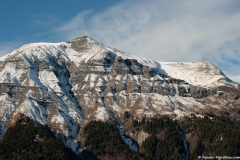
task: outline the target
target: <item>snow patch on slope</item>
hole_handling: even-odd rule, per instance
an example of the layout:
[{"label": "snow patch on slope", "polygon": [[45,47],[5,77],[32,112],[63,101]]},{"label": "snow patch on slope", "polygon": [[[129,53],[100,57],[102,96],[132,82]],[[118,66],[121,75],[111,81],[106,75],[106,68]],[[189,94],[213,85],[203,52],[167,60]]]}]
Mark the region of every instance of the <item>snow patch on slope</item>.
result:
[{"label": "snow patch on slope", "polygon": [[225,78],[225,76],[219,69],[209,62],[202,61],[200,62],[159,62],[163,70],[170,76],[176,79],[180,79],[185,81],[189,83],[189,84],[196,85],[205,86],[215,82],[222,78]]},{"label": "snow patch on slope", "polygon": [[15,109],[16,107],[15,101],[14,100],[10,94],[7,94],[8,98],[8,99],[10,103],[9,109],[5,117],[6,117],[5,121],[8,122],[8,121],[10,117],[10,116]]},{"label": "snow patch on slope", "polygon": [[42,84],[46,85],[49,89],[54,90],[55,93],[61,93],[61,89],[58,84],[59,81],[55,74],[51,71],[44,70],[39,72],[39,77]]},{"label": "snow patch on slope", "polygon": [[47,120],[46,108],[40,105],[32,99],[31,95],[29,94],[27,94],[27,97],[31,105],[30,111],[31,115],[31,116],[35,122],[37,121],[39,123],[43,125],[46,124]]},{"label": "snow patch on slope", "polygon": [[96,119],[104,121],[108,118],[108,114],[105,108],[103,107],[98,107],[97,111],[95,111],[95,115]]},{"label": "snow patch on slope", "polygon": [[34,57],[34,62],[31,62],[31,61],[27,56],[26,54],[23,54],[23,56],[27,62],[28,62],[30,66],[29,77],[30,78],[38,85],[42,95],[42,98],[46,93],[47,89],[40,81],[38,77],[39,76],[38,73],[38,68],[37,64],[39,63],[39,59],[36,58],[38,57]]},{"label": "snow patch on slope", "polygon": [[20,84],[16,81],[19,81],[19,79],[24,72],[23,70],[18,69],[18,70],[16,69],[14,64],[13,63],[9,63],[5,65],[3,69],[1,69],[0,74],[0,83],[15,83],[16,85]]},{"label": "snow patch on slope", "polygon": [[0,96],[0,102],[3,104],[0,106],[5,106],[1,108],[0,111],[0,121],[2,121],[3,125],[6,126],[12,113],[15,109],[16,107],[14,99],[13,99],[9,93],[4,93],[4,94]]}]

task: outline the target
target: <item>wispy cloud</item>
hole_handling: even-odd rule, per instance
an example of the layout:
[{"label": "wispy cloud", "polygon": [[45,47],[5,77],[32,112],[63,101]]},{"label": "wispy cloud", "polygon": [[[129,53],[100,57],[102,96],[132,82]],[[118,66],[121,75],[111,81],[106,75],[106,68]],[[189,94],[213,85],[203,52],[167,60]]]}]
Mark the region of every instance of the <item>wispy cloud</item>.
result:
[{"label": "wispy cloud", "polygon": [[93,14],[89,11],[80,13],[73,18],[61,27],[58,31],[70,39],[79,35],[85,34],[109,45],[112,45],[123,50],[142,56],[162,60],[180,60],[191,61],[201,59],[211,52],[212,55],[219,52],[218,50],[228,43],[235,43],[240,36],[240,20],[239,22],[240,12],[232,12],[230,8],[235,7],[234,1],[218,1],[218,4],[214,1],[204,1],[198,2],[194,1],[154,1],[146,2],[142,1],[137,3],[133,2],[126,2],[100,13]]}]

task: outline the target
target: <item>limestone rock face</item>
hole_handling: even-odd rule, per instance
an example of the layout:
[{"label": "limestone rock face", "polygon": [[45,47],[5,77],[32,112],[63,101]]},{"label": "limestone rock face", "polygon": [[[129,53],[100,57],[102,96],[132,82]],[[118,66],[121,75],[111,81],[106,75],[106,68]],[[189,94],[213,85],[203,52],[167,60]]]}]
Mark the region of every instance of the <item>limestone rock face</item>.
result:
[{"label": "limestone rock face", "polygon": [[120,125],[124,125],[124,114],[126,110],[132,119],[162,115],[167,115],[173,118],[177,118],[194,113],[201,113],[213,109],[220,110],[226,108],[230,108],[239,107],[240,88],[238,84],[230,80],[216,67],[208,62],[159,62],[147,59],[140,58],[118,50],[106,46],[86,36],[82,36],[74,39],[70,42],[54,43],[35,43],[25,45],[0,58],[0,138],[4,133],[9,125],[16,115],[23,114],[29,117],[36,122],[48,126],[59,137],[63,140],[65,144],[72,148],[76,153],[80,153],[79,144],[75,139],[83,125],[93,120],[111,121]]}]

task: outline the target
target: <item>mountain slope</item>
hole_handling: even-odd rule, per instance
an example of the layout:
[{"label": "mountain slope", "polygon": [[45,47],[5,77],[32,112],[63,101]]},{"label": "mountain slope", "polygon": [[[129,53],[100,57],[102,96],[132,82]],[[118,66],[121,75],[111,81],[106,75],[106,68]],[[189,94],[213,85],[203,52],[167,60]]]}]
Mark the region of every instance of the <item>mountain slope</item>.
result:
[{"label": "mountain slope", "polygon": [[80,133],[82,127],[93,120],[109,121],[118,125],[120,130],[124,133],[127,123],[126,116],[132,119],[141,119],[145,117],[149,118],[161,115],[166,115],[172,118],[179,118],[183,116],[198,113],[200,116],[206,112],[210,111],[219,112],[240,106],[240,86],[226,77],[218,68],[208,62],[159,62],[134,56],[116,49],[108,47],[96,41],[85,36],[74,38],[71,42],[51,43],[34,43],[23,46],[0,58],[0,136],[2,136],[6,129],[13,124],[16,116],[21,113],[29,117],[35,122],[48,126],[55,134],[59,138],[74,151],[78,154],[83,151],[79,147],[81,139]]}]

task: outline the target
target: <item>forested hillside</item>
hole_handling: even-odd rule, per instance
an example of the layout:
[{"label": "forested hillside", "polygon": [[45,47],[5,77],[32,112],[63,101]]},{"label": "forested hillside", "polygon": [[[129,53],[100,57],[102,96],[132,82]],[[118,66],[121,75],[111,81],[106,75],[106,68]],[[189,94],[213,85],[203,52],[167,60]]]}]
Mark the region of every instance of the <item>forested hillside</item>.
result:
[{"label": "forested hillside", "polygon": [[33,122],[28,118],[23,116],[18,120],[14,126],[9,128],[0,142],[0,159],[94,159],[120,159],[137,159],[135,160],[143,159],[152,160],[156,159],[163,160],[170,159],[174,160],[193,159],[198,159],[199,156],[240,156],[240,128],[239,121],[227,114],[223,114],[218,116],[210,113],[201,118],[194,115],[190,117],[185,117],[177,121],[173,120],[166,116],[148,119],[144,118],[141,120],[130,120],[131,126],[131,132],[143,132],[148,135],[139,146],[139,150],[136,152],[130,149],[128,145],[125,144],[119,133],[119,126],[112,123],[97,121],[92,121],[82,128],[83,143],[81,145],[83,152],[78,156],[69,148],[64,145],[61,141],[56,139],[52,132],[48,128],[47,126],[42,126]]},{"label": "forested hillside", "polygon": [[8,129],[5,135],[0,142],[0,159],[8,160],[17,159],[27,160],[28,159],[60,159],[64,160],[66,159],[73,160],[78,158],[72,150],[66,146],[59,140],[57,140],[47,126],[42,126],[38,124],[33,123],[29,118],[25,117],[21,117],[14,126]]}]

